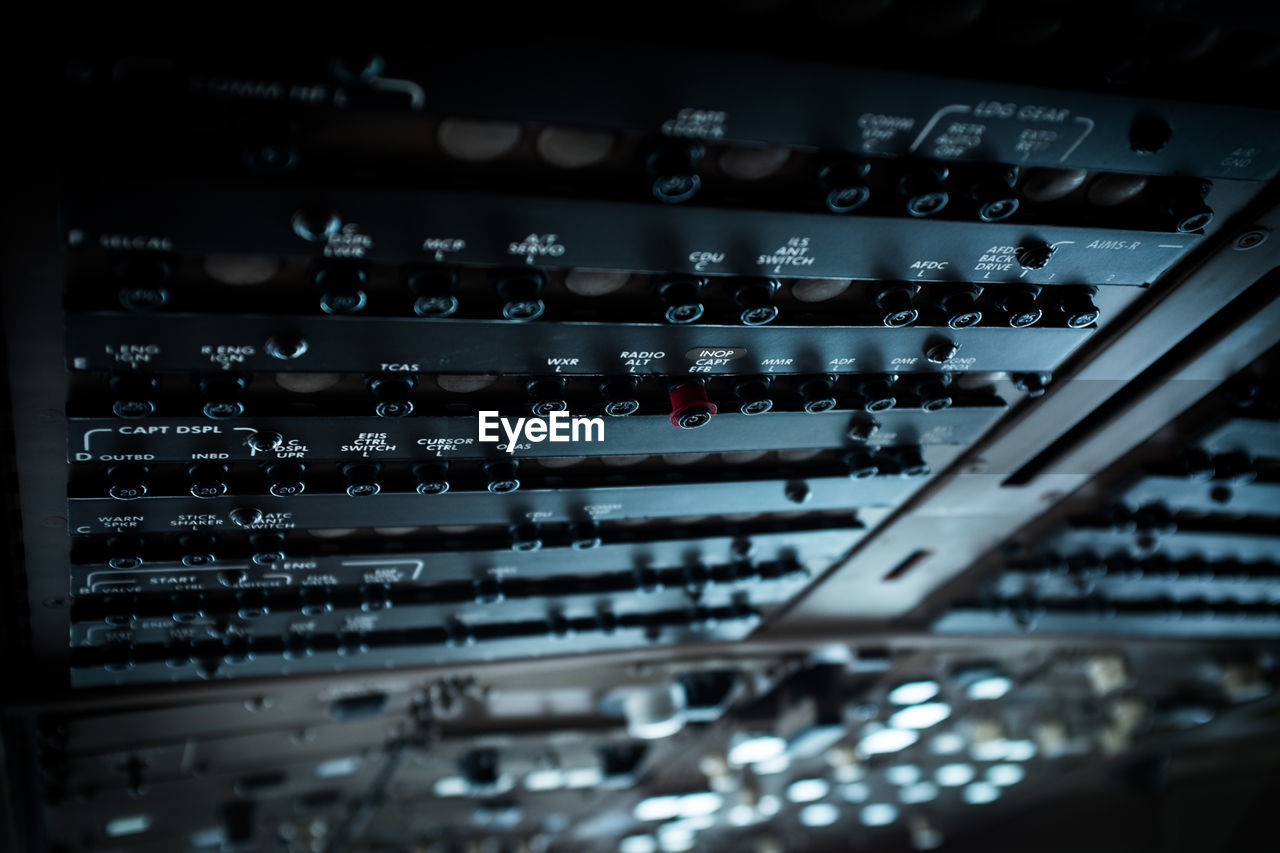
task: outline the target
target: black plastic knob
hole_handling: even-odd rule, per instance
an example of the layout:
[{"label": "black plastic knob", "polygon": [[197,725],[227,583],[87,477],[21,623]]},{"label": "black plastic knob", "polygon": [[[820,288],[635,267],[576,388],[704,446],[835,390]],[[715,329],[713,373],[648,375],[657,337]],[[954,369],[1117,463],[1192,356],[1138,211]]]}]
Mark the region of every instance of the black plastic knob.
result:
[{"label": "black plastic knob", "polygon": [[448,463],[445,459],[417,464],[412,468],[416,481],[416,491],[421,495],[436,495],[443,494],[449,490],[450,486],[448,478]]},{"label": "black plastic knob", "polygon": [[1147,115],[1136,118],[1130,128],[1129,138],[1131,150],[1137,154],[1148,155],[1157,153],[1163,149],[1172,138],[1173,132],[1168,122],[1160,117]]},{"label": "black plastic knob", "polygon": [[773,377],[766,375],[744,379],[734,384],[734,392],[739,400],[739,411],[745,415],[759,415],[767,412],[773,407],[773,401],[770,395],[770,387]]},{"label": "black plastic knob", "polygon": [[377,401],[374,412],[381,418],[399,418],[408,416],[414,409],[414,404],[410,398],[416,385],[416,378],[408,373],[371,378],[368,383],[370,390]]},{"label": "black plastic knob", "polygon": [[366,612],[384,611],[393,608],[392,587],[388,584],[362,584],[359,590],[361,609]]},{"label": "black plastic knob", "polygon": [[305,467],[303,463],[288,462],[272,464],[265,471],[270,482],[268,488],[269,493],[276,497],[291,497],[302,494],[305,490]]},{"label": "black plastic knob", "polygon": [[283,548],[285,538],[283,533],[276,531],[271,531],[255,534],[249,538],[252,549],[251,559],[254,564],[262,566],[271,566],[283,561],[286,557]]},{"label": "black plastic knob", "polygon": [[153,311],[169,303],[170,293],[166,286],[172,271],[172,264],[163,256],[137,254],[122,259],[115,265],[115,274],[121,285],[118,295],[121,305],[127,309],[138,312]]},{"label": "black plastic knob", "polygon": [[799,389],[803,399],[804,412],[812,414],[827,412],[837,407],[838,401],[832,387],[835,380],[835,376],[824,376],[814,378],[804,382]]},{"label": "black plastic knob", "polygon": [[111,467],[107,472],[108,487],[106,492],[109,496],[118,500],[131,500],[143,497],[147,494],[148,489],[146,482],[149,472],[149,467],[141,465],[122,465]]},{"label": "black plastic knob", "polygon": [[926,412],[937,412],[950,407],[953,401],[949,389],[952,379],[949,373],[923,375],[914,380],[912,389],[916,396],[920,398],[920,408]]},{"label": "black plastic knob", "polygon": [[699,143],[682,140],[665,140],[655,145],[646,159],[646,168],[651,181],[651,192],[656,199],[666,203],[680,203],[691,199],[700,189],[701,181],[697,171],[698,161],[704,156],[705,148]]},{"label": "black plastic knob", "polygon": [[133,570],[142,566],[144,561],[142,554],[142,541],[135,537],[111,537],[107,543],[107,563],[110,568],[118,570]]},{"label": "black plastic knob", "polygon": [[739,318],[742,325],[755,326],[768,324],[778,316],[779,309],[771,302],[773,295],[782,287],[777,279],[762,277],[753,277],[744,279],[733,279],[730,283],[732,298],[737,305],[742,308]]},{"label": "black plastic knob", "polygon": [[321,288],[320,307],[328,315],[351,315],[361,312],[367,305],[368,297],[365,288],[367,280],[367,273],[363,267],[351,264],[334,264],[321,267],[313,272],[313,282]]},{"label": "black plastic knob", "polygon": [[895,448],[892,454],[894,460],[898,467],[898,471],[902,476],[911,478],[927,476],[930,472],[929,466],[922,457],[921,450],[917,447]]},{"label": "black plastic knob", "polygon": [[528,380],[525,386],[526,391],[532,401],[531,410],[533,414],[542,417],[557,411],[567,411],[568,404],[564,397],[565,381],[563,377],[555,376]]},{"label": "black plastic knob", "polygon": [[669,324],[685,324],[695,322],[705,313],[700,292],[707,282],[705,278],[690,275],[675,274],[655,277],[652,281],[653,292],[661,299],[664,306],[664,317]]},{"label": "black plastic knob", "polygon": [[409,270],[406,275],[406,284],[414,297],[413,310],[418,316],[426,318],[444,318],[453,315],[459,307],[459,302],[455,292],[460,275],[456,269],[444,267],[429,267]]},{"label": "black plastic knob", "polygon": [[946,315],[947,325],[953,329],[960,329],[972,327],[980,323],[982,319],[982,313],[977,304],[977,300],[982,292],[981,288],[974,286],[967,286],[949,290],[943,293],[938,299],[938,305]]},{"label": "black plastic knob", "polygon": [[1037,304],[1040,288],[1032,286],[1010,286],[1003,287],[996,301],[998,307],[1006,313],[1008,325],[1015,328],[1026,328],[1038,323],[1044,314]]},{"label": "black plastic knob", "polygon": [[873,291],[873,302],[881,313],[881,320],[884,326],[893,328],[904,327],[913,323],[918,319],[919,311],[912,306],[912,299],[920,289],[918,285],[902,283],[880,287]]},{"label": "black plastic knob", "polygon": [[979,219],[985,222],[997,222],[1008,218],[1016,212],[1019,206],[1019,199],[1013,189],[1018,177],[1019,169],[1015,166],[990,166],[977,169],[971,179],[967,189],[968,198],[974,203]]},{"label": "black plastic knob", "polygon": [[505,599],[501,578],[493,576],[487,576],[473,581],[474,597],[475,603],[482,605],[490,605],[500,603]]},{"label": "black plastic knob", "polygon": [[126,419],[144,418],[154,413],[156,406],[154,400],[158,382],[155,376],[143,374],[114,374],[109,380],[109,387],[116,398],[112,404],[112,411],[118,417]]},{"label": "black plastic knob", "polygon": [[818,184],[825,193],[824,202],[827,209],[834,213],[847,213],[856,210],[865,204],[870,198],[870,191],[865,181],[870,169],[870,164],[861,158],[849,156],[839,156],[824,160],[818,168],[817,173]]},{"label": "black plastic knob", "polygon": [[580,520],[570,523],[569,528],[569,534],[572,548],[576,550],[588,550],[600,546],[602,542],[599,527],[594,520]]},{"label": "black plastic knob", "polygon": [[171,619],[176,622],[193,622],[204,616],[204,597],[202,593],[194,591],[182,591],[169,596],[172,609]]},{"label": "black plastic knob", "polygon": [[1026,244],[1015,248],[1015,259],[1023,269],[1040,269],[1047,265],[1055,251],[1054,247],[1040,241],[1030,241]]},{"label": "black plastic knob", "polygon": [[538,526],[532,522],[519,524],[511,526],[512,550],[522,552],[536,551],[542,547],[542,541]]},{"label": "black plastic knob", "polygon": [[1183,233],[1195,233],[1207,227],[1213,220],[1214,212],[1205,200],[1212,184],[1206,180],[1178,180],[1164,191],[1164,213],[1177,231]]},{"label": "black plastic knob", "polygon": [[1088,327],[1099,319],[1100,311],[1093,301],[1098,289],[1092,287],[1059,287],[1058,292],[1057,308],[1064,316],[1066,325],[1071,328],[1079,329]]},{"label": "black plastic knob", "polygon": [[206,567],[214,564],[216,559],[213,550],[214,538],[206,534],[192,534],[181,538],[179,543],[183,553],[180,559],[183,565],[189,568],[197,568]]},{"label": "black plastic knob", "polygon": [[266,341],[265,350],[269,356],[278,360],[289,361],[299,358],[309,350],[309,343],[302,335],[292,332],[282,332],[272,336]]},{"label": "black plastic knob", "polygon": [[343,224],[337,213],[327,206],[315,204],[309,204],[300,208],[293,214],[292,225],[295,232],[301,238],[310,242],[324,242],[338,233]]},{"label": "black plastic knob", "polygon": [[846,432],[846,436],[852,441],[865,442],[869,440],[880,428],[880,424],[873,419],[863,416],[859,416],[854,418]]},{"label": "black plastic knob", "polygon": [[358,463],[348,463],[342,466],[342,472],[347,481],[346,492],[349,496],[360,497],[377,495],[381,489],[379,478],[381,464],[374,462],[360,462]]},{"label": "black plastic knob", "polygon": [[320,615],[330,612],[334,609],[328,587],[322,586],[306,586],[299,589],[299,610],[303,615],[310,616]]},{"label": "black plastic knob", "polygon": [[187,473],[190,480],[189,493],[194,497],[204,499],[216,498],[225,494],[229,489],[227,479],[229,470],[227,465],[214,463],[198,463],[188,467]]},{"label": "black plastic knob", "polygon": [[846,452],[842,458],[848,476],[852,479],[866,479],[876,476],[879,472],[879,468],[871,452],[863,449]]},{"label": "black plastic knob", "polygon": [[244,413],[245,407],[239,398],[248,384],[248,378],[242,375],[232,374],[215,374],[199,378],[197,385],[207,401],[201,409],[207,418],[223,420],[238,417]]},{"label": "black plastic knob", "polygon": [[261,509],[254,507],[238,507],[231,509],[228,515],[231,521],[236,525],[240,527],[248,528],[261,522],[264,516]]},{"label": "black plastic knob", "polygon": [[503,301],[502,316],[509,320],[522,322],[535,320],[545,312],[545,305],[540,295],[547,282],[547,275],[540,270],[498,270],[491,274],[491,280],[496,291]]},{"label": "black plastic knob", "polygon": [[244,442],[256,452],[266,453],[278,449],[284,442],[283,436],[276,432],[268,430],[260,430],[250,434]]},{"label": "black plastic knob", "polygon": [[1027,394],[1029,398],[1035,398],[1043,396],[1051,379],[1051,373],[1039,372],[1041,373],[1030,373],[1012,374],[1011,379],[1017,389]]},{"label": "black plastic knob", "polygon": [[635,393],[639,381],[633,377],[617,377],[605,380],[600,383],[600,392],[604,400],[604,413],[612,417],[622,417],[631,415],[639,410],[640,404]]},{"label": "black plastic knob", "polygon": [[488,481],[487,486],[488,491],[495,494],[504,494],[517,491],[521,485],[518,476],[518,461],[513,459],[489,462],[483,467]]},{"label": "black plastic knob", "polygon": [[897,405],[897,398],[891,387],[897,378],[894,374],[889,376],[868,378],[858,383],[857,389],[863,400],[864,410],[870,413],[886,411]]},{"label": "black plastic knob", "polygon": [[949,195],[943,184],[948,175],[948,169],[942,165],[920,164],[911,164],[905,169],[898,182],[898,192],[906,201],[906,210],[909,215],[916,217],[925,217],[933,215],[943,210],[949,202]]}]

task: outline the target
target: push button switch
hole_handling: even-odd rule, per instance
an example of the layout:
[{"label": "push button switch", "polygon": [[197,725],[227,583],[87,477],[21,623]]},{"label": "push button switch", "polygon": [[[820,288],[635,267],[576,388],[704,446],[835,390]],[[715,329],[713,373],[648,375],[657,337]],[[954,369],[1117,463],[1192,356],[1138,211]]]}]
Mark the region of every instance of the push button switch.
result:
[{"label": "push button switch", "polygon": [[351,315],[361,312],[367,305],[368,297],[365,289],[368,273],[361,267],[349,264],[331,264],[317,269],[313,274],[313,282],[322,289],[319,306],[324,313],[332,315]]},{"label": "push button switch", "polygon": [[902,283],[885,286],[874,291],[873,302],[881,314],[881,322],[885,327],[898,328],[910,325],[918,319],[920,313],[912,304],[912,299],[920,289],[918,285]]},{"label": "push button switch", "polygon": [[415,406],[410,398],[417,379],[411,375],[391,375],[371,378],[367,383],[377,402],[374,413],[383,418],[404,418],[413,412]]},{"label": "push button switch", "polygon": [[305,464],[289,462],[273,464],[267,467],[266,472],[269,481],[268,490],[271,495],[282,498],[291,497],[302,494],[305,490]]},{"label": "push button switch", "polygon": [[716,404],[709,399],[706,389],[700,382],[693,381],[678,385],[669,391],[672,410],[669,420],[674,426],[684,429],[692,429],[705,426],[718,411]]},{"label": "push button switch", "polygon": [[133,570],[143,566],[142,545],[141,540],[135,537],[112,537],[107,544],[107,563],[110,568],[118,570]]},{"label": "push button switch", "polygon": [[518,477],[518,461],[514,460],[488,462],[483,468],[488,480],[487,487],[488,491],[495,494],[504,494],[517,491],[520,487],[520,481]]},{"label": "push button switch", "polygon": [[743,415],[756,415],[768,412],[773,407],[773,401],[768,391],[774,377],[766,375],[753,377],[741,380],[734,385],[734,392],[740,401],[739,410]]},{"label": "push button switch", "polygon": [[547,282],[546,274],[539,270],[501,270],[493,272],[491,279],[496,292],[503,301],[502,314],[504,318],[514,321],[531,321],[541,316],[545,310],[545,305],[540,295]]},{"label": "push button switch", "polygon": [[732,280],[730,284],[733,301],[742,309],[738,318],[743,325],[758,326],[770,323],[778,316],[779,310],[771,301],[773,296],[781,287],[780,281],[772,278],[755,277]]},{"label": "push button switch", "polygon": [[655,146],[646,160],[646,167],[651,180],[651,191],[654,197],[665,203],[679,203],[690,200],[700,189],[701,180],[696,170],[698,161],[704,156],[705,149],[702,145],[694,142],[674,140],[666,140]]},{"label": "push button switch", "polygon": [[822,162],[817,171],[817,183],[825,193],[824,202],[827,209],[834,213],[848,213],[858,209],[868,201],[871,194],[865,180],[870,170],[870,164],[861,158],[848,156],[829,157]]},{"label": "push button switch", "polygon": [[604,400],[604,413],[612,417],[626,417],[639,411],[640,405],[635,393],[639,381],[633,377],[617,377],[605,380],[600,385],[600,392]]},{"label": "push button switch", "polygon": [[529,380],[526,384],[526,391],[532,401],[531,410],[534,415],[544,417],[552,412],[568,410],[568,404],[564,397],[565,381],[563,377],[546,377]]},{"label": "push button switch", "polygon": [[832,386],[835,380],[835,376],[825,376],[808,380],[799,387],[803,400],[804,412],[815,414],[829,411],[837,407],[838,401],[833,391]]}]

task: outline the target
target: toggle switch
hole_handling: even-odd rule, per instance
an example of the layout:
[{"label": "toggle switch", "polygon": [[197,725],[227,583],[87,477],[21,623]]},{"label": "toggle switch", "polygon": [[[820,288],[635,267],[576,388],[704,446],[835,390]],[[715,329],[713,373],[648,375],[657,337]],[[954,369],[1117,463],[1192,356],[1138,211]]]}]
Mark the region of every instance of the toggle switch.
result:
[{"label": "toggle switch", "polygon": [[531,410],[534,415],[544,417],[555,411],[567,411],[568,405],[564,398],[565,378],[558,376],[530,379],[525,386],[526,392],[532,400]]},{"label": "toggle switch", "polygon": [[305,467],[304,463],[288,462],[271,464],[265,471],[270,482],[268,489],[269,493],[276,497],[290,497],[302,494],[305,490],[305,483],[304,479]]},{"label": "toggle switch", "polygon": [[206,567],[214,564],[216,558],[213,552],[214,537],[206,534],[193,534],[180,538],[179,543],[183,553],[180,559],[183,566],[190,568],[197,568]]},{"label": "toggle switch", "polygon": [[651,192],[656,199],[666,203],[681,203],[690,199],[700,190],[701,180],[696,170],[698,162],[705,154],[705,147],[693,141],[668,139],[657,143],[646,158],[646,169],[651,179]]},{"label": "toggle switch", "polygon": [[882,312],[881,321],[885,327],[898,328],[910,325],[918,319],[919,313],[912,305],[912,298],[919,292],[919,285],[904,283],[899,283],[881,287],[872,291],[874,304]]},{"label": "toggle switch", "polygon": [[1057,296],[1056,307],[1064,315],[1066,324],[1069,328],[1082,329],[1094,324],[1099,319],[1100,311],[1092,299],[1097,293],[1097,288],[1089,286],[1080,287],[1066,286],[1054,289]]},{"label": "toggle switch", "polygon": [[271,531],[255,534],[250,537],[250,543],[253,550],[251,559],[254,564],[262,566],[271,566],[281,562],[286,558],[283,548],[284,540],[284,534],[277,531]]},{"label": "toggle switch", "polygon": [[522,322],[535,320],[545,312],[545,304],[540,296],[547,282],[547,275],[541,270],[530,269],[508,270],[494,270],[490,275],[490,279],[499,297],[503,300],[502,315],[509,320]]},{"label": "toggle switch", "polygon": [[1017,181],[1019,170],[1017,166],[991,165],[975,169],[967,188],[967,196],[976,206],[979,219],[985,222],[997,222],[1007,219],[1015,213],[1019,206],[1019,200],[1013,188]]},{"label": "toggle switch", "polygon": [[145,496],[148,490],[146,479],[149,473],[149,467],[140,465],[121,465],[109,468],[107,472],[108,487],[107,494],[111,497],[118,500],[132,500]]},{"label": "toggle switch", "polygon": [[485,464],[484,471],[488,481],[487,486],[488,491],[495,494],[503,494],[515,492],[520,488],[520,481],[518,475],[519,460],[509,460],[493,461]]},{"label": "toggle switch", "polygon": [[835,408],[838,402],[832,387],[837,378],[833,375],[812,378],[803,382],[799,388],[803,401],[804,412],[812,414],[827,412]]},{"label": "toggle switch", "polygon": [[1041,288],[1034,286],[1017,286],[1007,285],[1002,288],[996,300],[997,306],[1007,314],[1008,325],[1015,328],[1025,328],[1036,324],[1043,317],[1043,312],[1036,304]]},{"label": "toggle switch", "polygon": [[367,305],[368,298],[365,288],[367,281],[367,273],[364,268],[353,264],[341,263],[333,263],[321,267],[313,272],[312,281],[321,288],[320,307],[323,312],[330,315],[352,315],[361,312]]},{"label": "toggle switch", "polygon": [[110,568],[118,570],[133,570],[142,566],[144,561],[142,554],[142,541],[135,537],[112,537],[107,540],[107,563]]},{"label": "toggle switch", "polygon": [[728,283],[733,300],[742,310],[739,316],[741,324],[749,326],[758,326],[770,323],[778,316],[779,310],[771,301],[774,294],[780,289],[781,285],[777,279],[763,277],[731,278]]},{"label": "toggle switch", "polygon": [[701,291],[708,281],[704,278],[691,275],[674,274],[655,276],[651,285],[654,293],[661,299],[664,305],[664,316],[667,322],[673,324],[685,324],[694,322],[700,318],[704,312],[704,307],[701,301]]},{"label": "toggle switch", "polygon": [[413,466],[412,471],[416,480],[416,492],[421,495],[437,495],[446,493],[451,488],[447,477],[449,462],[442,460],[419,463]]},{"label": "toggle switch", "polygon": [[425,318],[445,318],[454,314],[460,305],[455,292],[460,276],[456,269],[445,267],[427,267],[425,268],[411,268],[406,271],[406,284],[414,297],[413,310],[417,316]]},{"label": "toggle switch", "polygon": [[131,311],[142,312],[156,310],[169,302],[170,293],[166,286],[172,272],[172,266],[168,260],[161,256],[137,254],[122,258],[115,266],[114,274],[121,283],[118,298],[122,306]]},{"label": "toggle switch", "polygon": [[348,483],[346,487],[346,493],[350,496],[357,497],[377,495],[381,489],[379,478],[381,466],[376,462],[345,463],[341,470]]},{"label": "toggle switch", "polygon": [[158,382],[155,376],[143,374],[127,373],[112,375],[109,380],[109,387],[116,398],[112,404],[112,412],[118,417],[126,419],[144,418],[154,413],[156,406],[154,400]]},{"label": "toggle switch", "polygon": [[214,374],[198,378],[197,385],[207,401],[201,409],[207,418],[223,420],[241,416],[245,410],[244,404],[239,399],[248,384],[248,378],[242,375],[232,374]]},{"label": "toggle switch", "polygon": [[761,375],[740,380],[734,384],[733,391],[740,401],[739,410],[744,415],[757,415],[765,413],[771,410],[773,403],[769,389],[774,377],[770,375]]},{"label": "toggle switch", "polygon": [[539,550],[543,545],[538,526],[530,522],[513,525],[510,529],[512,542],[511,546],[512,550],[520,552],[529,552]]},{"label": "toggle switch", "polygon": [[946,289],[938,299],[937,303],[946,316],[948,326],[953,329],[969,328],[981,322],[982,314],[976,303],[983,289],[974,285]]},{"label": "toggle switch", "polygon": [[913,393],[921,399],[920,408],[926,412],[934,412],[941,411],[951,406],[953,401],[948,389],[952,381],[951,373],[925,374],[914,378],[911,386]]},{"label": "toggle switch", "polygon": [[710,401],[705,386],[697,380],[690,381],[671,388],[669,394],[672,410],[669,420],[672,425],[684,429],[692,429],[705,426],[718,411],[716,404]]},{"label": "toggle switch", "polygon": [[949,202],[949,195],[942,183],[950,174],[947,168],[939,164],[915,163],[907,166],[898,181],[898,192],[906,201],[906,211],[910,216],[922,218],[933,215],[943,210]]},{"label": "toggle switch", "polygon": [[229,470],[227,465],[215,463],[197,463],[188,467],[187,474],[190,481],[189,491],[192,496],[201,499],[209,499],[222,496],[229,490],[227,481]]},{"label": "toggle switch", "polygon": [[886,411],[897,405],[897,398],[892,389],[892,384],[898,380],[896,373],[879,377],[869,377],[858,383],[857,390],[863,400],[863,407],[866,412],[871,413]]},{"label": "toggle switch", "polygon": [[412,392],[416,385],[416,377],[409,374],[400,374],[372,378],[368,380],[368,387],[378,401],[375,407],[375,413],[381,418],[399,418],[408,416],[414,410],[414,405],[410,398]]},{"label": "toggle switch", "polygon": [[638,411],[640,405],[635,393],[639,380],[635,377],[615,377],[604,380],[600,383],[599,389],[604,401],[604,414],[614,417],[622,417],[631,415]]},{"label": "toggle switch", "polygon": [[817,172],[817,181],[820,187],[825,193],[825,207],[833,213],[849,213],[863,206],[870,199],[870,191],[865,181],[870,169],[870,163],[861,158],[845,155],[839,155],[822,160]]},{"label": "toggle switch", "polygon": [[841,458],[850,479],[866,479],[876,476],[879,472],[879,468],[872,455],[868,450],[859,449],[845,453]]}]

